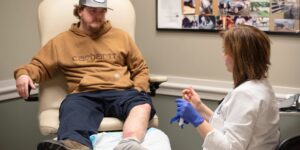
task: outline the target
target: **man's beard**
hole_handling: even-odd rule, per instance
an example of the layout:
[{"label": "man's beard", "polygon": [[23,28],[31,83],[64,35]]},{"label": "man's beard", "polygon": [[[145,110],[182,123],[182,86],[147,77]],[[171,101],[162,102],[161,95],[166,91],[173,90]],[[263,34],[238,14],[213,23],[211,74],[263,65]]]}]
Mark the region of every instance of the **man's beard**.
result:
[{"label": "man's beard", "polygon": [[[86,29],[87,30],[89,34],[93,36],[93,35],[97,35],[99,34],[104,23],[104,21],[100,21],[96,20],[97,21],[94,21],[90,24],[89,24],[84,21],[83,20],[84,25],[85,23]],[[95,24],[96,22],[96,26]]]},{"label": "man's beard", "polygon": [[90,34],[90,35],[94,36],[92,35],[98,35],[101,29],[102,25],[103,24],[95,26],[88,25],[88,30]]},{"label": "man's beard", "polygon": [[104,23],[97,23],[97,25],[88,25],[88,30],[92,33],[96,32],[95,33],[97,32],[97,34],[100,30],[103,24]]}]

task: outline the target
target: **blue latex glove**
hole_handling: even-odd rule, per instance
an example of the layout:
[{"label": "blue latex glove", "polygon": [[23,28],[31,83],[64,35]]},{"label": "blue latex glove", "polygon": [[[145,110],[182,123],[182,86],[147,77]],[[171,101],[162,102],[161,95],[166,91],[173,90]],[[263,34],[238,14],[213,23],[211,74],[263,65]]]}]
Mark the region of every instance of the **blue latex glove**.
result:
[{"label": "blue latex glove", "polygon": [[175,117],[170,120],[172,124],[175,121],[179,121],[180,118],[183,118],[185,122],[187,122],[193,124],[194,127],[198,127],[200,124],[204,122],[204,118],[198,113],[190,103],[183,99],[176,99],[177,107],[177,113]]}]

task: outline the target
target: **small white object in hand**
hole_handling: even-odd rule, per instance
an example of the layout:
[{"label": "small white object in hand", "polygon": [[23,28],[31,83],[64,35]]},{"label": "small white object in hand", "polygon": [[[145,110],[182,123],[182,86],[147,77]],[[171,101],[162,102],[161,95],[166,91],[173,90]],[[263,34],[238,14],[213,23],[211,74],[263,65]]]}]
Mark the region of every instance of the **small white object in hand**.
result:
[{"label": "small white object in hand", "polygon": [[184,123],[184,119],[182,118],[180,118],[179,121],[178,125],[181,127],[183,127]]}]

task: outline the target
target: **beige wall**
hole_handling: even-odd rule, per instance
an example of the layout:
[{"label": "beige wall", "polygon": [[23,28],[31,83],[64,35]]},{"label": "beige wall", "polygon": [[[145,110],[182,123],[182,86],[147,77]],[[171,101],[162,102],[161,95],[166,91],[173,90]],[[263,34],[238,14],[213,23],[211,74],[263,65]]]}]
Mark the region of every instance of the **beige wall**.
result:
[{"label": "beige wall", "polygon": [[9,79],[13,78],[13,72],[14,68],[15,68],[21,64],[28,62],[32,56],[36,52],[39,47],[39,43],[40,41],[38,33],[37,14],[37,10],[38,4],[40,0],[18,0],[14,1],[2,1],[0,7],[1,28],[0,29],[0,52],[1,50],[0,59],[0,81]]},{"label": "beige wall", "polygon": [[[137,28],[136,37],[137,43],[144,55],[153,74],[158,74],[178,76],[191,77],[203,79],[224,80],[231,80],[230,74],[226,72],[223,63],[221,52],[221,40],[217,33],[186,32],[168,31],[156,31],[155,0],[132,0],[137,14]],[[37,13],[37,9],[38,3],[43,0],[19,0],[15,1],[3,1],[0,6],[1,25],[0,46],[1,51],[0,68],[0,80],[4,80],[11,79],[13,70],[18,66],[29,61],[31,57],[38,49],[40,45],[40,39],[38,34]],[[271,35],[272,45],[272,65],[270,75],[271,81],[274,85],[294,87],[300,88],[300,59],[298,59],[300,55],[300,36],[279,36]]]}]

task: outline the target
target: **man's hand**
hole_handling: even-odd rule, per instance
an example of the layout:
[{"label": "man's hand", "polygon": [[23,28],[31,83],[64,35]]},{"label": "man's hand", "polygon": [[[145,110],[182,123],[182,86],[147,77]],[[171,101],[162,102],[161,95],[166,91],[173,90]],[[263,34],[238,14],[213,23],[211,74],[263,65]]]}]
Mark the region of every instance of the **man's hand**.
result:
[{"label": "man's hand", "polygon": [[177,113],[175,117],[171,119],[171,123],[177,120],[178,122],[179,118],[183,118],[185,122],[187,122],[193,124],[194,127],[197,127],[204,122],[204,118],[200,115],[190,103],[183,99],[176,99],[177,107]]},{"label": "man's hand", "polygon": [[138,92],[142,92],[142,89],[138,87],[134,87],[134,90],[135,88]]},{"label": "man's hand", "polygon": [[29,96],[29,86],[31,89],[35,89],[36,88],[31,78],[27,75],[22,75],[18,77],[16,81],[16,85],[18,93],[23,99],[27,99]]}]

